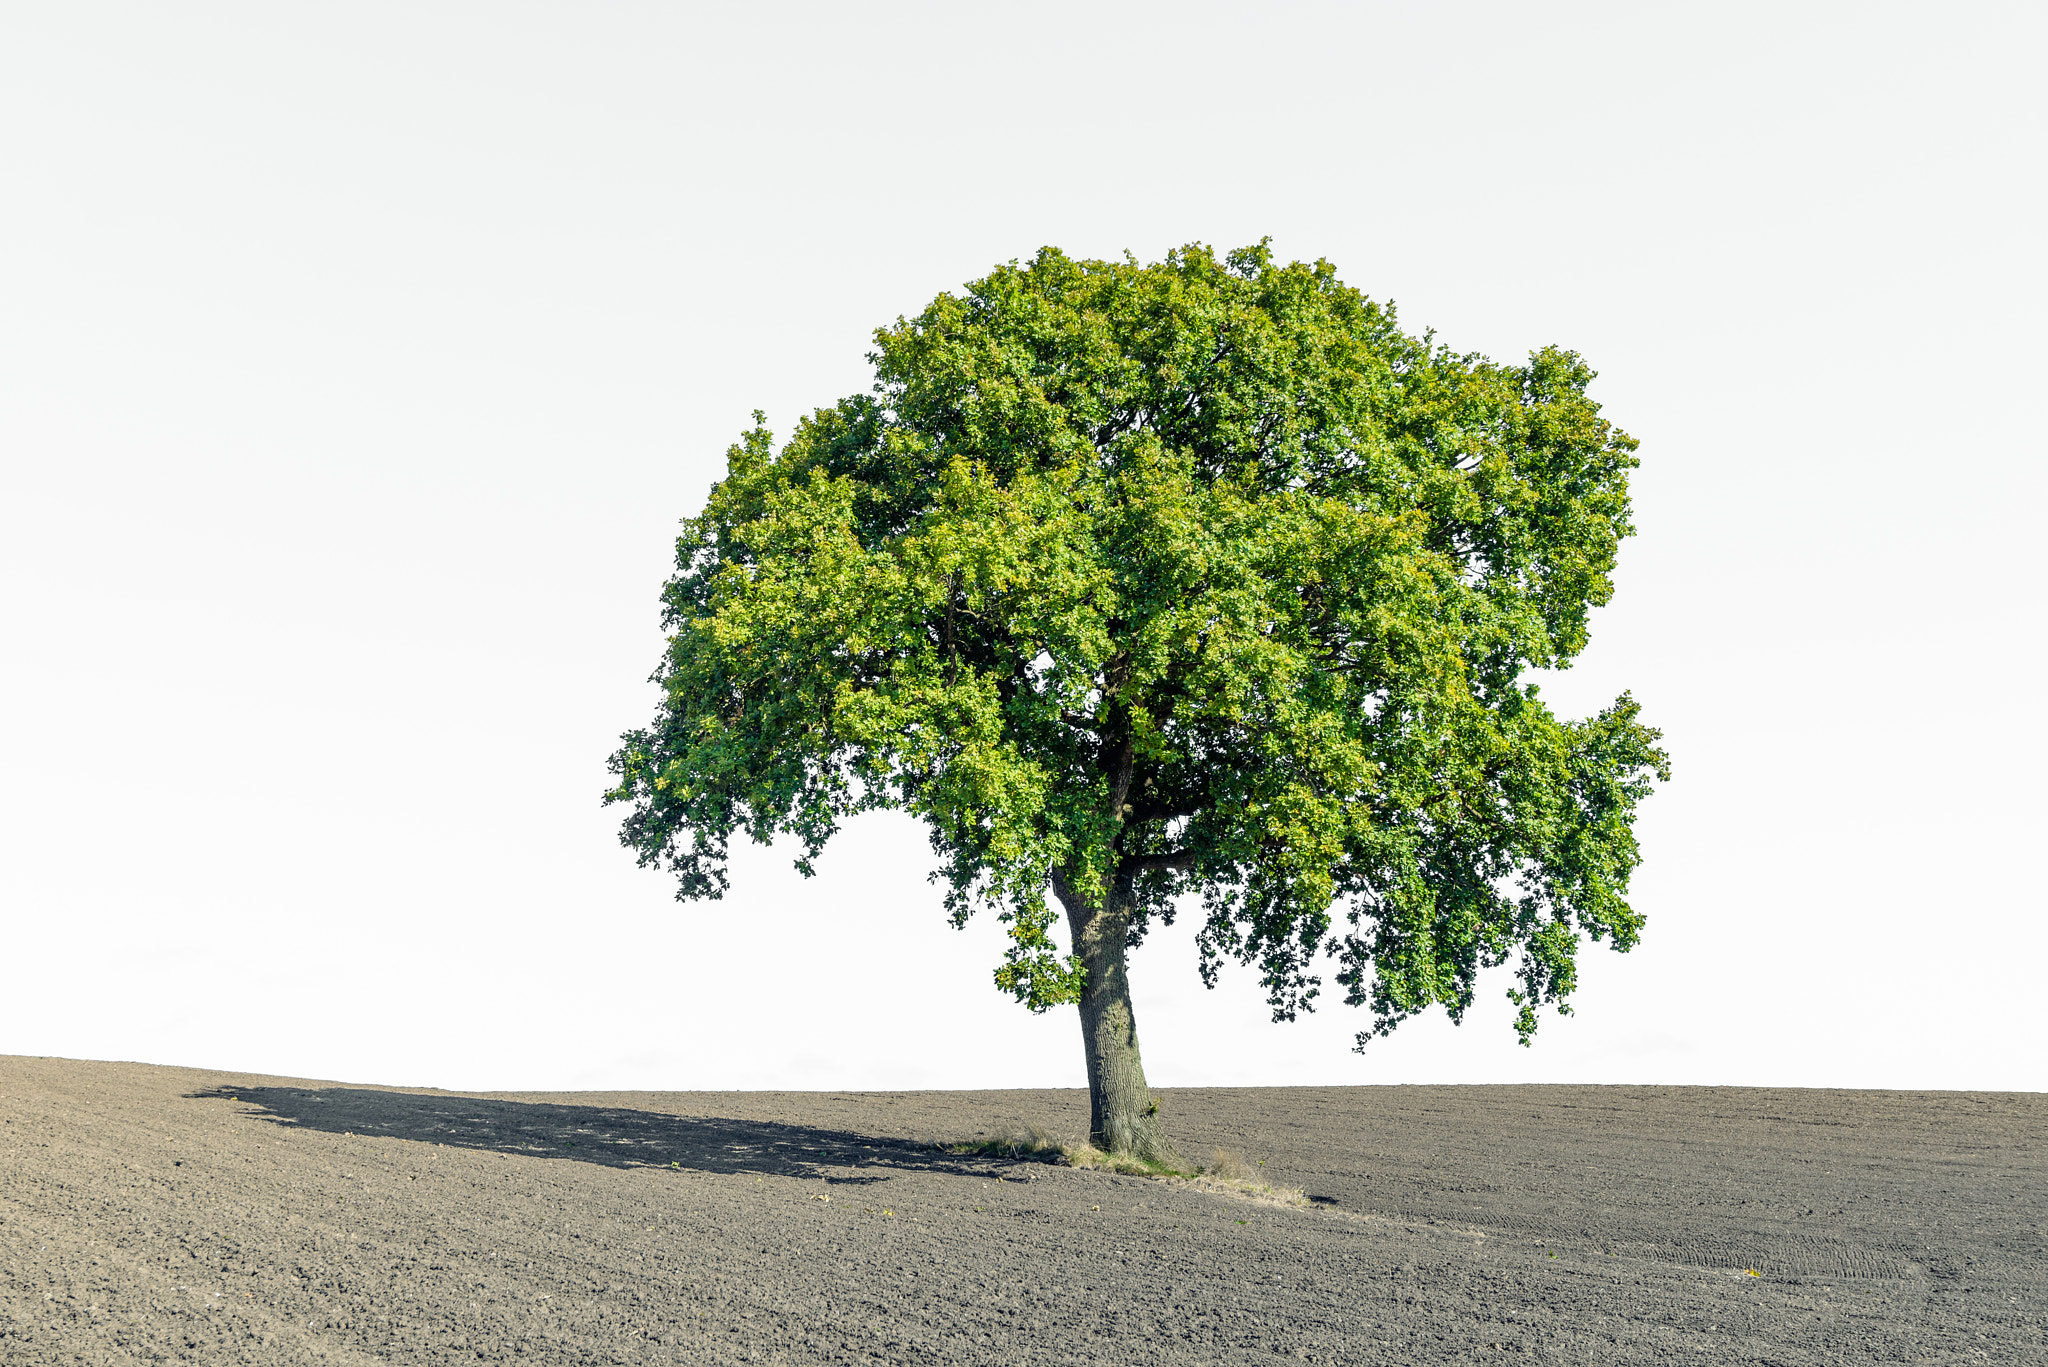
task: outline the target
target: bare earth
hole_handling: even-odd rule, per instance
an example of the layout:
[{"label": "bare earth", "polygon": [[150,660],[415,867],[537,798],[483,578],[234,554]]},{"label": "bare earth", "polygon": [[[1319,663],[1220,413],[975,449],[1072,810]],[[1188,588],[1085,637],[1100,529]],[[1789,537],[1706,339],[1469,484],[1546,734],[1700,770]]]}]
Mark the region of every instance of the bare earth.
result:
[{"label": "bare earth", "polygon": [[0,1058],[0,1363],[814,1363],[1466,1362],[1657,1363],[2048,1362],[2048,1174],[2042,1158],[2048,1095],[1557,1086],[1186,1090],[1161,1093],[1173,1131],[1191,1160],[1229,1146],[1313,1200],[1294,1209],[1044,1163],[959,1158],[931,1146],[1017,1120],[1073,1136],[1086,1125],[1081,1092],[456,1094],[119,1064]]}]

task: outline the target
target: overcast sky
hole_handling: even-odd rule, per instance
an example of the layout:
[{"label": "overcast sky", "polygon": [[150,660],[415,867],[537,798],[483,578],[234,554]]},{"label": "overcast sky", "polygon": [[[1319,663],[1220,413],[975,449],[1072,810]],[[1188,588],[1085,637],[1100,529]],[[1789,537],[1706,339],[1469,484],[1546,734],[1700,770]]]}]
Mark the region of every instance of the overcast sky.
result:
[{"label": "overcast sky", "polygon": [[1248,971],[1201,989],[1189,924],[1152,936],[1133,962],[1144,1056],[1154,1085],[1559,1081],[2048,1089],[2042,843],[2042,9],[2023,5],[1004,5],[352,4],[11,5],[0,22],[0,637],[1,1053],[111,1058],[449,1088],[858,1088],[1082,1085],[1072,1010],[1034,1019],[991,987],[1000,928],[947,929],[919,831],[886,815],[852,822],[807,883],[780,849],[743,853],[725,902],[679,905],[665,876],[635,868],[599,800],[617,734],[650,718],[671,541],[757,406],[775,426],[867,386],[871,330],[1038,246],[1151,260],[1190,240],[1317,259],[1453,347],[1512,361],[1553,342],[1588,356],[1607,415],[1642,440],[1638,524],[1584,660],[1545,691],[1579,716],[1631,688],[1667,737],[1677,777],[1647,804],[1634,900],[1649,922],[1637,952],[1587,951],[1578,1012],[1515,1048],[1501,970],[1462,1030],[1433,1015],[1352,1054],[1365,1015],[1334,1004],[1298,1025],[1271,1025]]}]

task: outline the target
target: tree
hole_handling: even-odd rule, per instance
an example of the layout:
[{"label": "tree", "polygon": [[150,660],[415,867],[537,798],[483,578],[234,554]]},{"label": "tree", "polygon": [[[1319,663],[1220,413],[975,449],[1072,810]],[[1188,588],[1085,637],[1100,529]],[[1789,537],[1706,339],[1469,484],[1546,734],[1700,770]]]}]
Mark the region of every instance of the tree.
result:
[{"label": "tree", "polygon": [[[1079,1005],[1096,1144],[1158,1164],[1178,1164],[1142,1072],[1125,952],[1186,904],[1200,904],[1200,972],[1211,985],[1223,960],[1256,966],[1276,1020],[1314,1007],[1326,955],[1349,1003],[1373,1010],[1358,1046],[1438,1002],[1461,1020],[1481,970],[1516,960],[1517,1028],[1526,1045],[1543,1003],[1567,1013],[1582,935],[1628,950],[1644,922],[1626,903],[1636,806],[1668,763],[1628,694],[1587,722],[1555,718],[1524,672],[1565,667],[1586,645],[1588,608],[1607,601],[1637,443],[1600,417],[1579,356],[1550,348],[1508,367],[1401,333],[1394,312],[1340,283],[1329,263],[1277,265],[1263,244],[1224,255],[1193,245],[1154,265],[1073,260],[1049,248],[876,333],[874,390],[812,413],[778,453],[758,412],[699,516],[685,521],[665,599],[660,712],[611,757],[625,845],[679,877],[679,899],[722,895],[729,838],[796,836],[803,872],[848,815],[893,807],[927,823],[955,925],[988,905],[1011,939],[995,982],[1033,1011]],[[1059,947],[1048,889],[1064,913],[1070,948]]]}]

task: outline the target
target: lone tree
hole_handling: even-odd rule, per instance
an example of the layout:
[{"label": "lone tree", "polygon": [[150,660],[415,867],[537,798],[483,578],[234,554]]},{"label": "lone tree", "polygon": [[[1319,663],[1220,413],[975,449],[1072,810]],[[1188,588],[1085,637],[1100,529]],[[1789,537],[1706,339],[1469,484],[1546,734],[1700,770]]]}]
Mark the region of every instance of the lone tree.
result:
[{"label": "lone tree", "polygon": [[[758,412],[699,516],[685,521],[665,599],[659,715],[611,756],[625,844],[679,876],[679,898],[720,897],[731,836],[799,838],[804,872],[846,816],[875,807],[909,811],[927,823],[955,925],[987,903],[1011,937],[995,983],[1034,1011],[1079,1005],[1096,1143],[1115,1153],[1178,1166],[1141,1068],[1125,954],[1188,899],[1200,899],[1200,973],[1211,985],[1224,958],[1257,967],[1276,1021],[1313,1007],[1327,955],[1348,1002],[1374,1011],[1358,1046],[1437,1002],[1461,1020],[1481,969],[1516,961],[1517,1029],[1526,1045],[1543,1002],[1568,1013],[1581,935],[1631,948],[1643,922],[1623,898],[1637,856],[1633,812],[1668,763],[1628,694],[1588,722],[1558,720],[1523,673],[1563,667],[1586,646],[1588,608],[1608,600],[1636,442],[1601,419],[1578,355],[1548,348],[1511,367],[1403,334],[1392,311],[1340,283],[1329,263],[1277,265],[1263,244],[1218,256],[1192,245],[1157,263],[1077,261],[1049,248],[876,333],[874,391],[813,412],[778,453]],[[1065,913],[1071,953],[1057,944],[1047,887]]]}]

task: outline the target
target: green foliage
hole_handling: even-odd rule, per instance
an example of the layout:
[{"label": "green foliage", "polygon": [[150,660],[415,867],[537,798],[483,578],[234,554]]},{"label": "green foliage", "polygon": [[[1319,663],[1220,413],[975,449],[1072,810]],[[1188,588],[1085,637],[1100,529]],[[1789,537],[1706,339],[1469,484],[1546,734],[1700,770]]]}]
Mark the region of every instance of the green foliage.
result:
[{"label": "green foliage", "polygon": [[1508,367],[1401,333],[1392,310],[1343,285],[1327,263],[1277,265],[1262,245],[1222,256],[1190,246],[1157,265],[1075,261],[1049,248],[876,333],[875,390],[812,413],[778,452],[757,413],[701,515],[686,522],[666,595],[663,706],[611,759],[626,845],[678,875],[680,897],[719,896],[730,837],[797,836],[808,864],[849,814],[899,808],[927,823],[956,924],[986,904],[1007,922],[1011,945],[996,982],[1034,1011],[1077,999],[1082,969],[1056,945],[1045,888],[1055,869],[1091,904],[1126,906],[1128,942],[1198,902],[1205,979],[1227,958],[1257,967],[1277,1020],[1314,1006],[1326,954],[1351,1004],[1372,1006],[1377,1034],[1437,1002],[1461,1018],[1481,969],[1516,960],[1524,1043],[1544,1002],[1564,1006],[1582,936],[1632,947],[1643,921],[1626,903],[1636,805],[1668,763],[1628,695],[1588,722],[1555,718],[1523,674],[1566,665],[1586,645],[1588,609],[1608,600],[1636,443],[1601,419],[1580,357],[1550,348]]}]

